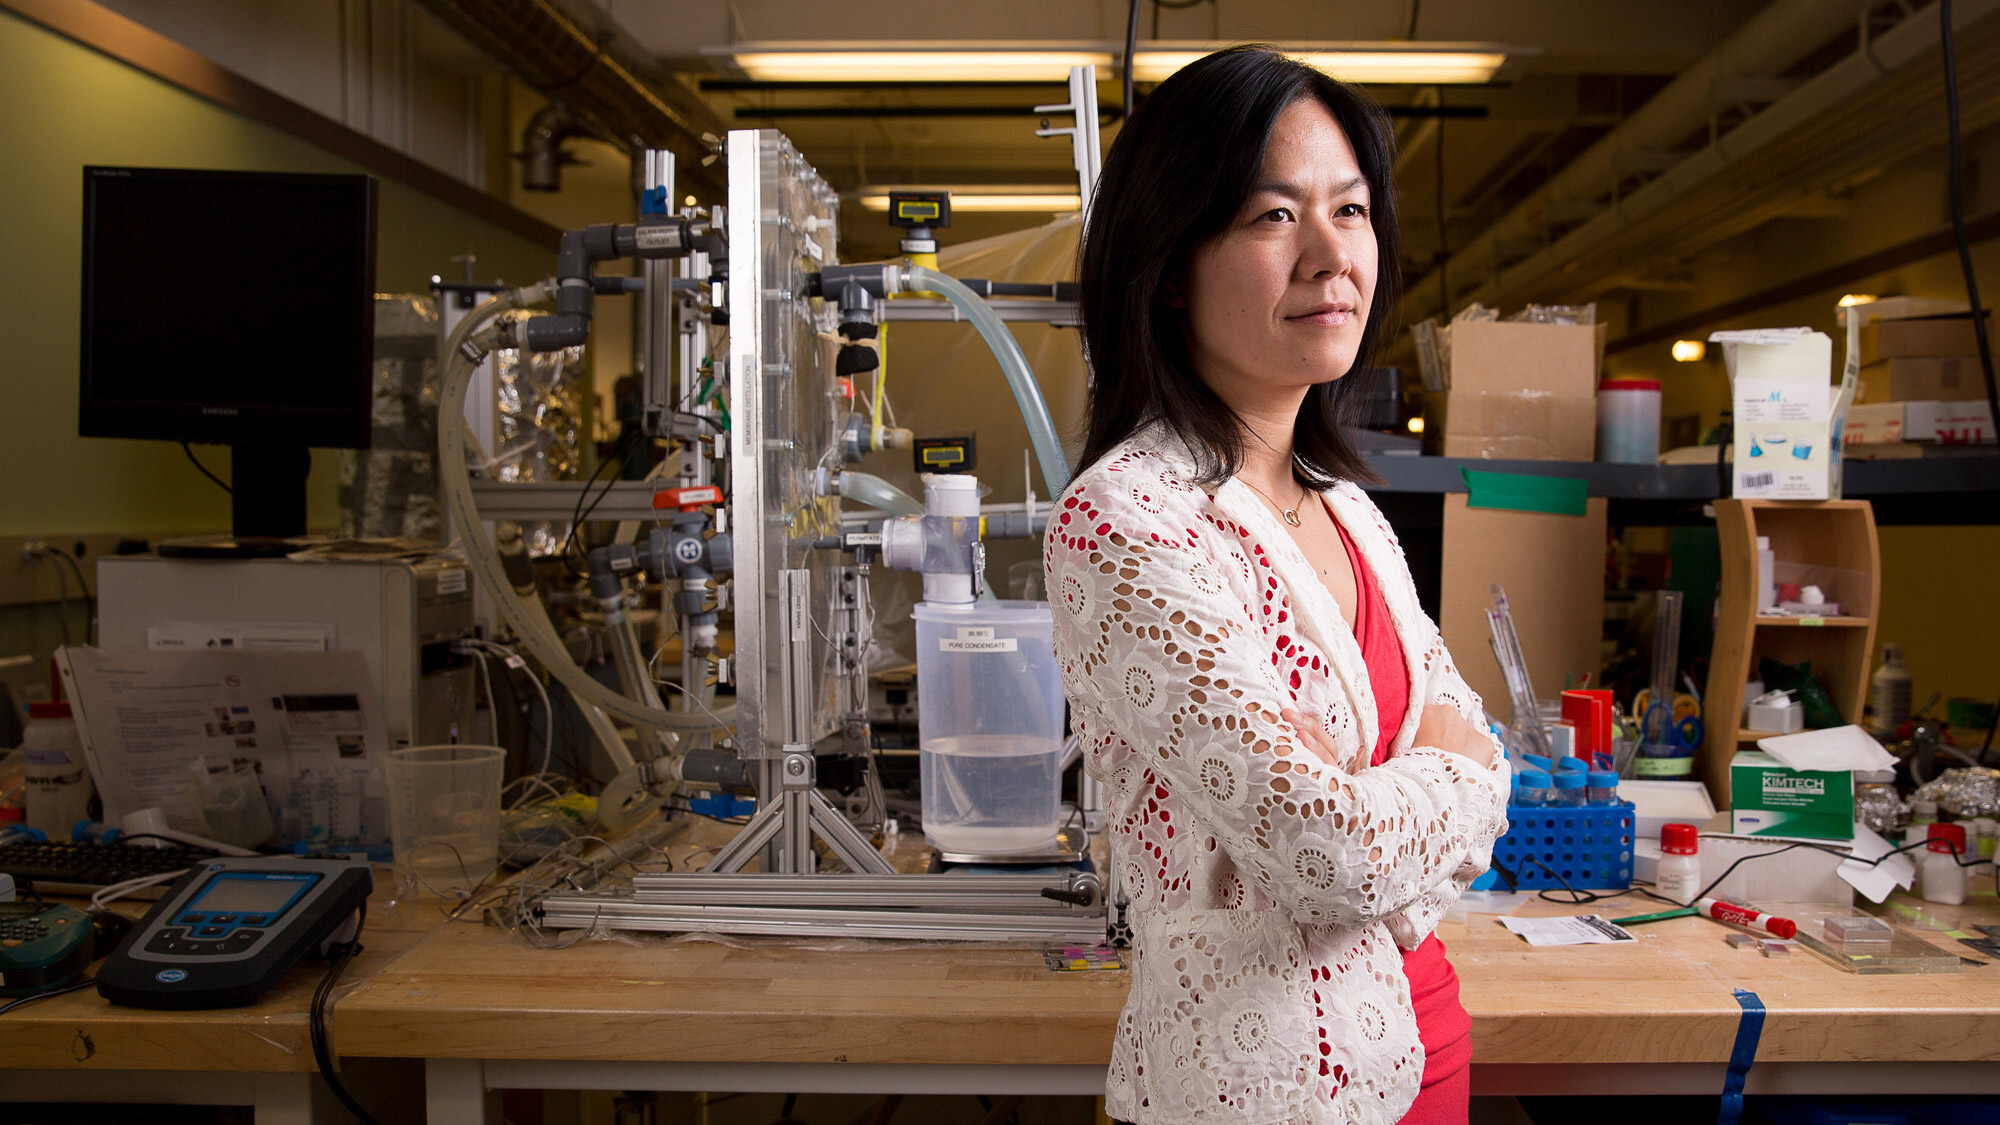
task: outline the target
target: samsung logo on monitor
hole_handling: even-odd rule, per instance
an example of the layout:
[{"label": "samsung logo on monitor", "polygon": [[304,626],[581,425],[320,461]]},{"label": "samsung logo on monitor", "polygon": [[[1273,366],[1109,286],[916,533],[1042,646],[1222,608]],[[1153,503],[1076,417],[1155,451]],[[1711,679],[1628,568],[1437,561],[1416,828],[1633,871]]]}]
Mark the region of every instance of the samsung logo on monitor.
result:
[{"label": "samsung logo on monitor", "polygon": [[238,416],[239,412],[238,408],[230,406],[203,405],[200,410],[203,415],[213,415],[233,417]]}]

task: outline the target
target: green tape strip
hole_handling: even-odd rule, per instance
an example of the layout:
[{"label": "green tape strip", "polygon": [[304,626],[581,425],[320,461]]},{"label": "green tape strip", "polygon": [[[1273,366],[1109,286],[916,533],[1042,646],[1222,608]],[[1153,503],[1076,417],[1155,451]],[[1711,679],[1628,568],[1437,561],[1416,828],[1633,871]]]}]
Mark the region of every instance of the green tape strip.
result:
[{"label": "green tape strip", "polygon": [[1586,512],[1588,495],[1586,482],[1579,478],[1475,471],[1461,468],[1461,473],[1468,490],[1468,507],[1536,512],[1582,517]]}]

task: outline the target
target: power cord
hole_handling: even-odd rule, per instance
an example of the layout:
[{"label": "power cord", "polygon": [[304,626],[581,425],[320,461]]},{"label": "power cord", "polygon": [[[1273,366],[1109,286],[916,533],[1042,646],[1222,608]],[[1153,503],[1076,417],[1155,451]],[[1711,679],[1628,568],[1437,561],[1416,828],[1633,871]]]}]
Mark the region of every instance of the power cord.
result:
[{"label": "power cord", "polygon": [[188,459],[200,473],[221,488],[224,492],[233,496],[233,489],[231,485],[223,480],[201,463],[192,450],[189,442],[184,441],[179,443]]},{"label": "power cord", "polygon": [[378,1121],[362,1107],[346,1088],[337,1074],[331,1051],[326,1020],[329,1010],[332,989],[348,965],[363,949],[360,938],[366,919],[366,903],[359,908],[353,937],[339,948],[327,972],[313,994],[309,1014],[309,1030],[315,1060],[320,1074],[339,1101],[365,1125],[379,1125]]},{"label": "power cord", "polygon": [[0,1016],[31,1002],[82,990],[95,984],[95,977],[85,977],[62,987],[30,995],[20,997],[0,1006]]}]

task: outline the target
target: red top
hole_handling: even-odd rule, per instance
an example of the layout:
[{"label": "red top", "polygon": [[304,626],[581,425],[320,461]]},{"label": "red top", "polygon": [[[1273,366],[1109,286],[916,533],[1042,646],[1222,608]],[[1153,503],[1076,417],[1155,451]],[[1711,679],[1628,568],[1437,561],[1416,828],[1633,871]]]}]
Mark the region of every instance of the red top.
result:
[{"label": "red top", "polygon": [[[1410,679],[1404,652],[1379,584],[1349,534],[1335,519],[1358,588],[1353,631],[1362,652],[1377,709],[1378,738],[1371,756],[1371,765],[1383,765],[1410,706]],[[1404,953],[1404,966],[1426,1061],[1422,1082],[1427,1087],[1457,1075],[1469,1066],[1471,1020],[1459,1001],[1459,983],[1440,940],[1433,933],[1416,949]]]}]

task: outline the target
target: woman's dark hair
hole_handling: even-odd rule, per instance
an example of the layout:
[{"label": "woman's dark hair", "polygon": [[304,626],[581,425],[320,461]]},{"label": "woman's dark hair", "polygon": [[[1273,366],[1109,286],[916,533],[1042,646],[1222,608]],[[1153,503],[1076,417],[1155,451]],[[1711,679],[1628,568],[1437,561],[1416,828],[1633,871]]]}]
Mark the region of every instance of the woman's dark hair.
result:
[{"label": "woman's dark hair", "polygon": [[[1359,368],[1384,345],[1400,288],[1400,251],[1393,179],[1394,139],[1387,115],[1368,95],[1266,47],[1242,45],[1206,56],[1163,81],[1126,122],[1105,160],[1082,244],[1079,278],[1083,341],[1092,376],[1082,466],[1092,464],[1144,425],[1161,421],[1191,449],[1204,480],[1215,484],[1239,471],[1246,431],[1239,417],[1197,375],[1188,356],[1184,314],[1167,303],[1169,287],[1180,284],[1193,253],[1227,228],[1243,205],[1258,175],[1274,122],[1290,103],[1309,96],[1324,104],[1350,140],[1370,189],[1372,224],[1378,247],[1378,276],[1355,362]],[[1317,488],[1345,479],[1374,482],[1375,476],[1340,430],[1360,391],[1356,381],[1342,378],[1309,389],[1294,439],[1296,477]]]}]

